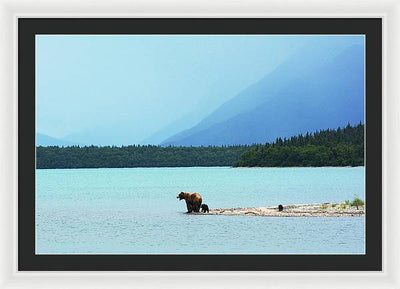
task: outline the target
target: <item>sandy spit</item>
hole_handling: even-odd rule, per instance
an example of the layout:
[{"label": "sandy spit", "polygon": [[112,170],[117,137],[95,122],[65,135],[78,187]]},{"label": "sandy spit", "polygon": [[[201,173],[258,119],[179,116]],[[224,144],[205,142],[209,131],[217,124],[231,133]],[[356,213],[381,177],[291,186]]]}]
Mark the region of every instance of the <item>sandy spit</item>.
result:
[{"label": "sandy spit", "polygon": [[278,206],[262,207],[234,208],[222,208],[210,209],[209,213],[194,213],[201,215],[214,215],[237,216],[258,216],[281,217],[360,217],[364,216],[364,206],[354,207],[344,203],[321,203],[319,204],[307,204],[287,205],[283,205],[283,211],[279,212]]}]

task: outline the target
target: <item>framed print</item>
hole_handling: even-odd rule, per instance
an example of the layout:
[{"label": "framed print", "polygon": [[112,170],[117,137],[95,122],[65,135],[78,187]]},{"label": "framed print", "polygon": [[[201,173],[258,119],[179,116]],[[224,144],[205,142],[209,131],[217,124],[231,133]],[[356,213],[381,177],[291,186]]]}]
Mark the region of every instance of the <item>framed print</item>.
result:
[{"label": "framed print", "polygon": [[[400,58],[399,3],[391,0],[358,2],[340,0],[314,1],[186,1],[97,1],[95,5],[85,0],[61,0],[53,3],[37,0],[34,5],[22,0],[0,0],[0,109],[0,168],[0,203],[1,237],[0,288],[185,288],[189,285],[194,288],[275,288],[399,288],[399,194],[400,135],[398,128]],[[349,121],[350,127],[364,126],[364,166],[359,165],[360,158],[345,157],[355,163],[330,166],[282,164],[265,166],[265,152],[275,156],[274,161],[297,161],[272,153],[299,150],[294,144],[301,136],[315,137],[314,132],[331,136],[346,128],[348,123],[337,127],[309,129],[304,133],[281,135],[271,141],[251,143],[240,164],[232,164],[233,151],[246,148],[243,144],[207,145],[196,157],[193,153],[203,145],[163,145],[169,132],[148,144],[142,143],[144,133],[153,134],[155,126],[164,123],[164,133],[169,121],[187,112],[182,121],[170,127],[175,135],[185,126],[190,130],[239,93],[260,82],[297,52],[302,43],[281,36],[307,37],[312,40],[347,35],[364,37],[364,121]],[[265,127],[281,128],[296,116],[309,113],[309,118],[332,115],[332,107],[322,109],[323,97],[307,110],[291,105],[292,113],[283,113],[284,104],[267,114],[256,96],[233,107],[245,110],[253,105],[253,114],[245,121],[242,114],[229,132],[238,130],[241,124],[248,123],[237,137],[260,134],[260,116],[270,117]],[[360,57],[349,57],[308,79],[310,99],[335,79],[325,77],[330,72],[344,83],[360,65],[346,66]],[[327,65],[343,39],[324,50],[322,41],[309,50],[314,61],[304,68],[307,56],[297,57],[297,67],[287,70],[282,83],[301,70],[304,77],[321,64]],[[85,155],[66,155],[65,147],[76,153],[86,146],[94,160],[121,166],[113,168],[42,168],[47,164],[71,166],[71,162],[89,165]],[[187,213],[186,200],[176,199],[180,192],[195,192],[201,195],[206,213]],[[79,127],[87,130],[79,136],[90,140],[95,134],[90,120],[105,120],[98,128],[97,141],[79,142],[66,136],[66,131]],[[121,154],[128,147],[142,150],[150,145],[141,167],[128,167],[125,161],[139,161]],[[191,253],[179,232],[193,219],[200,226],[186,237],[197,245]],[[305,92],[299,81],[291,81],[280,92],[280,99]],[[222,159],[232,162],[193,167],[182,165],[184,161],[208,162]],[[106,144],[107,138],[98,138],[104,130],[113,142],[126,130],[127,143]],[[358,82],[348,81],[351,85],[328,90],[330,96],[352,90]],[[197,179],[190,177],[190,169],[215,169]],[[156,191],[164,203],[154,209],[149,197],[156,198]],[[352,172],[333,179],[333,174],[317,175],[335,170]],[[317,149],[318,157],[306,161],[333,161]],[[355,172],[363,167],[366,182],[362,191],[360,177]],[[183,21],[176,24],[151,25],[157,20]],[[316,176],[294,178],[294,174],[308,170]],[[318,48],[331,53],[322,64]],[[41,163],[37,163],[36,142],[42,147]],[[334,115],[345,115],[355,105],[348,105]],[[153,173],[145,177],[129,174],[133,170]],[[179,252],[172,253],[171,239],[180,244]],[[276,79],[265,86],[269,90],[282,84]],[[244,190],[240,174],[251,171],[245,180],[248,185]],[[268,169],[276,174],[260,178],[258,173]],[[207,20],[224,21],[210,27],[204,24]],[[171,165],[151,168],[164,159]],[[354,153],[355,144],[354,139],[345,147]],[[179,218],[175,228],[170,228],[171,218]],[[48,145],[43,144],[43,134],[50,136]],[[218,244],[225,233],[227,246]],[[118,172],[97,177],[104,170]],[[285,171],[290,172],[283,181],[279,177]],[[297,97],[297,104],[306,103],[306,99]],[[221,173],[240,175],[236,177],[223,177]],[[165,172],[177,171],[175,179]],[[166,114],[172,106],[182,108]],[[60,150],[49,156],[49,148]],[[304,117],[292,126],[304,124]],[[228,115],[225,105],[221,119]],[[180,168],[169,159],[173,155]],[[228,197],[224,200],[219,196],[222,191]],[[209,242],[205,251],[202,240]],[[315,225],[326,219],[323,227]],[[145,160],[154,162],[144,167]],[[147,242],[132,242],[141,238]],[[333,210],[342,206],[342,212]]]},{"label": "framed print", "polygon": [[306,271],[382,271],[382,18],[141,18],[18,18],[18,270],[23,271]]},{"label": "framed print", "polygon": [[380,19],[88,19],[51,19],[19,18],[18,23],[18,97],[19,123],[18,270],[123,270],[241,270],[333,270],[380,271],[382,267],[381,121],[382,27]]}]

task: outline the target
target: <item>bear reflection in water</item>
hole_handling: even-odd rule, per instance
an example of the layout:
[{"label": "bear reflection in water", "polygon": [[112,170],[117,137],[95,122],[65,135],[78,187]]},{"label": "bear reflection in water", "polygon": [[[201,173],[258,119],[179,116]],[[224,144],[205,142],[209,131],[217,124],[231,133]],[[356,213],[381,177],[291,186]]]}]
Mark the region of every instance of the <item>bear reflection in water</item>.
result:
[{"label": "bear reflection in water", "polygon": [[177,197],[179,200],[183,200],[183,198],[186,202],[187,207],[187,211],[188,213],[195,212],[199,212],[202,202],[202,198],[200,194],[196,193],[181,192]]}]

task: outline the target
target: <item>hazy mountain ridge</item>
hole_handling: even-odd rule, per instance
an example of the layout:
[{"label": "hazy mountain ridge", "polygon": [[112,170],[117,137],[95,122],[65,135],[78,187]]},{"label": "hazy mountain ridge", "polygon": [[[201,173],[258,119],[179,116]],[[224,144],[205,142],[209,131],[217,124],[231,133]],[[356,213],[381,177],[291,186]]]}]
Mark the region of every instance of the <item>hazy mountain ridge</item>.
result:
[{"label": "hazy mountain ridge", "polygon": [[70,146],[77,145],[79,144],[55,138],[45,134],[40,133],[36,133],[36,146]]},{"label": "hazy mountain ridge", "polygon": [[[211,145],[263,143],[273,140],[277,137],[283,137],[320,129],[335,128],[349,123],[354,124],[364,121],[364,50],[362,45],[353,45],[328,58],[321,51],[313,56],[313,48],[308,52],[308,56],[300,59],[293,57],[279,67],[273,72],[243,91],[226,103],[221,106],[213,113],[191,129],[182,132],[164,141],[161,145]],[[311,61],[314,57],[315,61]]]}]

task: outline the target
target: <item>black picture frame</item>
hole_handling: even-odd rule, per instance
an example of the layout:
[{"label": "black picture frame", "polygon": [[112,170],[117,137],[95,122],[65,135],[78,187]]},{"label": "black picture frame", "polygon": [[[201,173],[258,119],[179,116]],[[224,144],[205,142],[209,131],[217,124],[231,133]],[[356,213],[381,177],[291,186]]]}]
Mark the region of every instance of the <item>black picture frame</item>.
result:
[{"label": "black picture frame", "polygon": [[[377,18],[18,18],[18,271],[127,271],[131,270],[143,271],[281,271],[382,271],[382,18]],[[366,255],[196,255],[35,255],[35,38],[36,34],[363,34],[366,38],[366,182]]]}]

